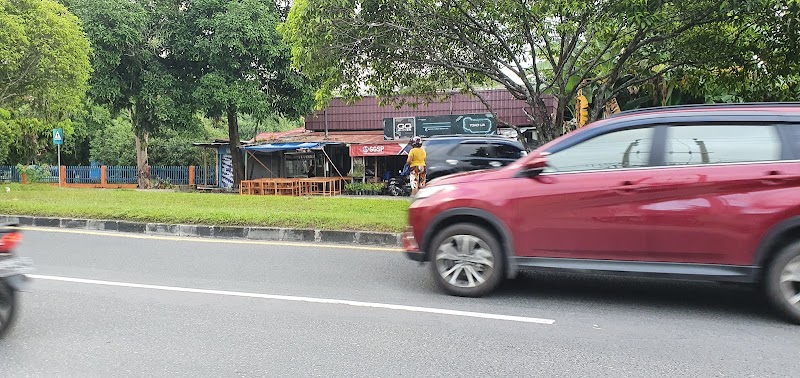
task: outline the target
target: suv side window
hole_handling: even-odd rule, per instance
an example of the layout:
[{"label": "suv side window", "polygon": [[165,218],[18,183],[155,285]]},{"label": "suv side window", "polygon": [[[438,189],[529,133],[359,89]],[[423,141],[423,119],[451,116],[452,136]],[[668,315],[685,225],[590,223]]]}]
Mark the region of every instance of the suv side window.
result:
[{"label": "suv side window", "polygon": [[501,144],[493,144],[494,148],[494,156],[501,159],[519,159],[522,155],[521,150],[513,145],[505,144]]},{"label": "suv side window", "polygon": [[649,165],[651,147],[654,129],[649,127],[645,128],[629,129],[611,132],[601,135],[554,153],[548,157],[548,168],[544,172],[573,172],[644,167]]},{"label": "suv side window", "polygon": [[424,141],[422,147],[425,151],[427,155],[428,159],[435,158],[440,158],[447,153],[448,150],[452,148],[452,143],[445,140],[431,140],[429,141]]},{"label": "suv side window", "polygon": [[461,143],[450,152],[450,156],[464,157],[490,158],[493,154],[491,150],[491,145],[484,143]]},{"label": "suv side window", "polygon": [[781,140],[775,127],[768,125],[698,125],[694,126],[669,126],[667,134],[665,156],[665,165],[672,166],[706,164],[717,164],[768,161],[776,161],[781,160]]},{"label": "suv side window", "polygon": [[781,126],[787,139],[788,144],[787,148],[791,151],[784,151],[785,153],[783,157],[788,160],[790,159],[792,160],[800,158],[800,124],[792,124],[783,126]]}]

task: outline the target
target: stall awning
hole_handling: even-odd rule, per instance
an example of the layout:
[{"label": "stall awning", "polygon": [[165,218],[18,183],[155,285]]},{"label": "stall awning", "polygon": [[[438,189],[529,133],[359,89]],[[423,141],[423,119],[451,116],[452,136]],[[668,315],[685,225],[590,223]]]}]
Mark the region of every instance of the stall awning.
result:
[{"label": "stall awning", "polygon": [[323,143],[318,143],[308,142],[304,143],[300,142],[288,142],[286,143],[276,143],[256,145],[248,146],[244,147],[247,151],[256,152],[267,153],[271,152],[304,149],[312,149],[320,147]]},{"label": "stall awning", "polygon": [[379,144],[358,144],[350,145],[350,157],[371,156],[388,156],[407,155],[410,149],[408,144],[398,143],[383,143]]}]

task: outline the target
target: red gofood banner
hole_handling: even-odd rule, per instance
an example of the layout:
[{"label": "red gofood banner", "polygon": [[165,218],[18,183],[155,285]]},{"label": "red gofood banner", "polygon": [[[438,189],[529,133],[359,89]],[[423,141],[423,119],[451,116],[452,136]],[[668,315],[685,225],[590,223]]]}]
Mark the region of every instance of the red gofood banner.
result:
[{"label": "red gofood banner", "polygon": [[374,144],[352,145],[350,147],[350,157],[367,156],[394,156],[408,153],[404,150],[407,145],[396,143],[388,143],[386,144]]}]

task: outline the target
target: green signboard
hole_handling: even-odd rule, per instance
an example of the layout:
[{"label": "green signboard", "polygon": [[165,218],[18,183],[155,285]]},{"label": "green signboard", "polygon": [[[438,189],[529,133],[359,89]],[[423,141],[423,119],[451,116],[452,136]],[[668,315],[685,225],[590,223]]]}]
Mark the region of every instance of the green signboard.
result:
[{"label": "green signboard", "polygon": [[56,145],[62,145],[63,143],[63,129],[59,128],[57,128],[52,130],[52,134],[53,144]]},{"label": "green signboard", "polygon": [[439,135],[492,135],[497,134],[497,126],[496,119],[490,114],[467,114],[463,115],[424,116],[416,117],[394,118],[388,118],[384,119],[384,140],[398,140],[409,139],[415,136],[419,136],[423,138]]}]

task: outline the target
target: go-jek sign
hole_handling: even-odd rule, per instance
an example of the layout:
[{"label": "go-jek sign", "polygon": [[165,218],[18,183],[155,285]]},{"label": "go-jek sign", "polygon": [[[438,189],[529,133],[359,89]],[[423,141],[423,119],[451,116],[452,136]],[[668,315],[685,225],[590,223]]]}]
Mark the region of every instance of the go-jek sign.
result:
[{"label": "go-jek sign", "polygon": [[350,157],[367,156],[394,156],[403,154],[406,144],[392,143],[390,144],[376,144],[354,145],[350,145]]}]

